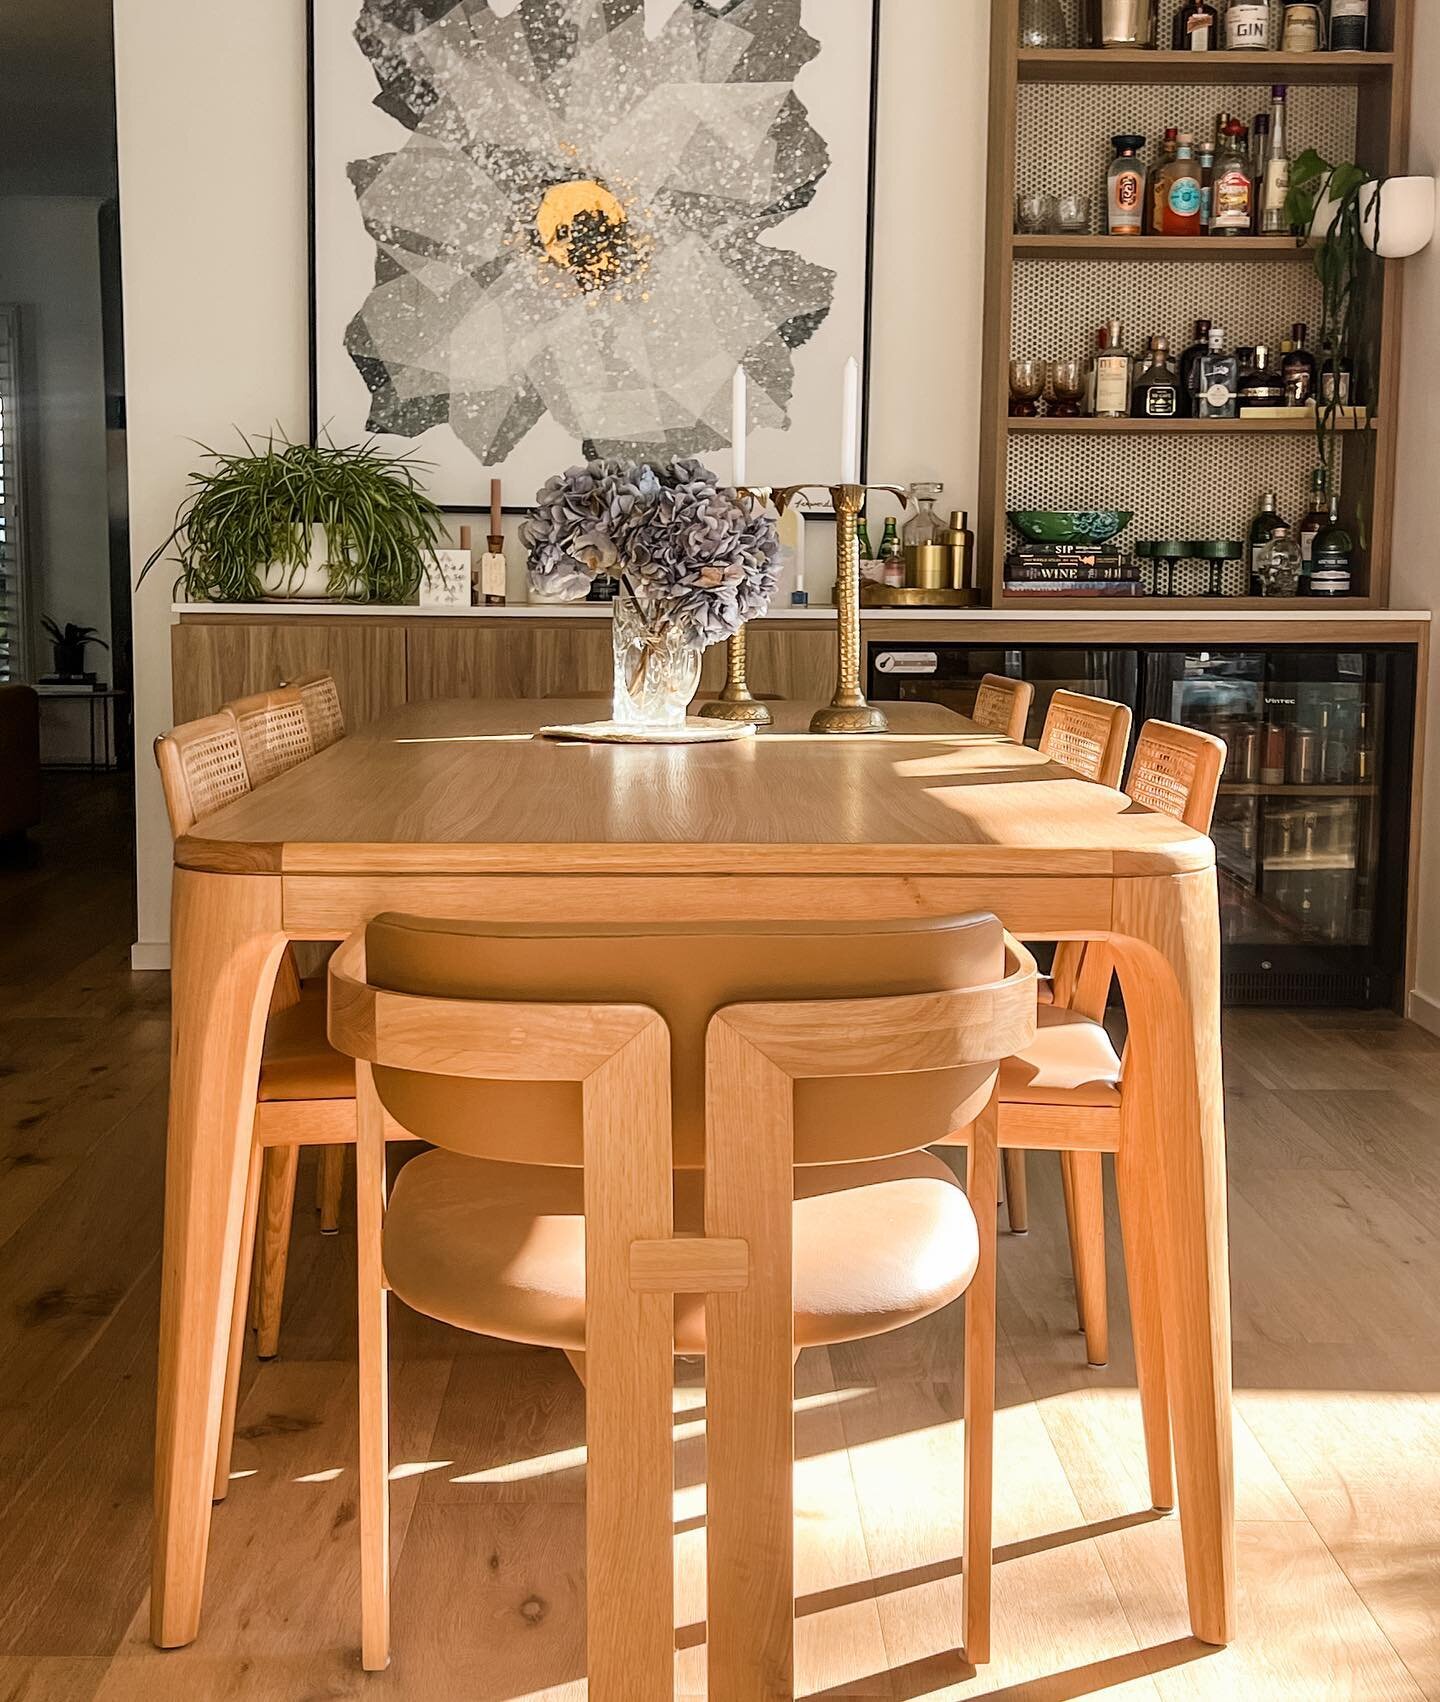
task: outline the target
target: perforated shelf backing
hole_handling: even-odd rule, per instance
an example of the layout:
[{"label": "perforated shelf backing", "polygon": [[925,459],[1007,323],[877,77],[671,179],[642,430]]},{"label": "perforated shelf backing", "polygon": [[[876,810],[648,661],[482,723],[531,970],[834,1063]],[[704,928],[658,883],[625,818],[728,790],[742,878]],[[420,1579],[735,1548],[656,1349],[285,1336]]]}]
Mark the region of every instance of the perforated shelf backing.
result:
[{"label": "perforated shelf backing", "polygon": [[[1128,553],[1138,540],[1244,540],[1263,492],[1275,491],[1281,516],[1296,526],[1308,507],[1311,473],[1318,461],[1314,435],[1208,434],[1203,436],[1085,433],[1060,435],[1016,433],[1009,437],[1006,510],[1117,510],[1134,512],[1135,518],[1116,542]],[[1177,570],[1176,594],[1201,595],[1209,588],[1208,565],[1187,561]],[[1227,563],[1222,586],[1226,594],[1241,595],[1248,590],[1248,571],[1243,563]],[[1007,551],[1017,548],[1020,537],[1007,525]]]}]

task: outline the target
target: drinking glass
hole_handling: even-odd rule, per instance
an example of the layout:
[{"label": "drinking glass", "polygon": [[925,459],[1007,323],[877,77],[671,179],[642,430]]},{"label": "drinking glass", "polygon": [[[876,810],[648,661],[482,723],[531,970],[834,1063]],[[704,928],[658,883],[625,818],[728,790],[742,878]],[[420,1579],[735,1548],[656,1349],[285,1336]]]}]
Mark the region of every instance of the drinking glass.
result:
[{"label": "drinking glass", "polygon": [[1070,194],[1057,197],[1055,209],[1055,230],[1062,234],[1087,234],[1091,227],[1091,196]]},{"label": "drinking glass", "polygon": [[1022,48],[1043,49],[1064,49],[1070,45],[1068,29],[1064,12],[1059,0],[1019,0],[1019,44]]},{"label": "drinking glass", "polygon": [[1009,414],[1013,417],[1036,417],[1039,413],[1038,403],[1044,389],[1046,375],[1045,362],[1033,359],[1011,359],[1009,366],[1009,381],[1010,393]]},{"label": "drinking glass", "polygon": [[1084,392],[1084,373],[1080,361],[1072,359],[1050,363],[1050,389],[1054,399],[1049,410],[1052,417],[1077,417],[1081,415]]},{"label": "drinking glass", "polygon": [[1016,195],[1016,229],[1022,234],[1048,234],[1052,228],[1056,215],[1056,198],[1049,193],[1028,192]]}]

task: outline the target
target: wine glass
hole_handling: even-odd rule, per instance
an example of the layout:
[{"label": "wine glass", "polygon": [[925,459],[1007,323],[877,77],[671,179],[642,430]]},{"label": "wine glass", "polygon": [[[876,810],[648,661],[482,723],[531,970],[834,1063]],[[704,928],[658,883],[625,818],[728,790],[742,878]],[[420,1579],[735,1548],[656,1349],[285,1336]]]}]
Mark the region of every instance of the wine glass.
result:
[{"label": "wine glass", "polygon": [[1009,366],[1009,383],[1010,393],[1009,414],[1013,417],[1036,417],[1040,412],[1038,404],[1044,389],[1046,377],[1045,363],[1035,359],[1011,359]]}]

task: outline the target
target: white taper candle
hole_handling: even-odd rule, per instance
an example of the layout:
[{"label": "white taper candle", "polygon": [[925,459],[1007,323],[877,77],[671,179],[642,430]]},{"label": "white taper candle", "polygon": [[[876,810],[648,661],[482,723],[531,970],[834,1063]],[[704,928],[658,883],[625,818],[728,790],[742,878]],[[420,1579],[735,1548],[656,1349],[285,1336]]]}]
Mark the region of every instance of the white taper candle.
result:
[{"label": "white taper candle", "polygon": [[745,369],[741,366],[735,370],[732,382],[732,468],[733,484],[737,487],[745,486],[747,475],[746,450],[747,420],[747,383]]},{"label": "white taper candle", "polygon": [[846,484],[859,484],[859,372],[857,360],[852,356],[847,361],[844,371],[842,403],[841,469],[840,480]]}]

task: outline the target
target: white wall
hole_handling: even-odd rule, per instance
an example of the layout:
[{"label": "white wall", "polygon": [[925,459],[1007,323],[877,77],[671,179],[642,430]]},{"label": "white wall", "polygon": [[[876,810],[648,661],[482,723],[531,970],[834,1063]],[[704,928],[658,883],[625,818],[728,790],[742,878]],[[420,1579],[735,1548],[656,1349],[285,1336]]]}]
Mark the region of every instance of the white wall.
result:
[{"label": "white wall", "polygon": [[[136,569],[167,528],[195,455],[191,439],[222,440],[233,426],[304,433],[307,419],[304,7],[288,0],[115,0],[116,66],[125,306],[131,530]],[[908,0],[885,8],[877,179],[877,258],[870,427],[871,464],[877,476],[942,478],[953,505],[975,507],[982,278],[988,8],[950,0]],[[155,734],[169,724],[170,572],[159,568],[135,594],[139,967],[162,967],[168,938],[169,838],[156,775],[145,754]]]},{"label": "white wall", "polygon": [[[1440,246],[1439,242],[1405,265],[1405,345],[1408,363],[1425,362],[1420,381],[1404,384],[1399,427],[1400,457],[1397,496],[1395,556],[1392,565],[1392,603],[1397,607],[1440,610],[1440,506],[1436,499],[1436,470],[1440,465],[1440,411],[1435,406],[1434,352],[1440,345]],[[1409,1014],[1434,1032],[1440,1033],[1440,661],[1437,657],[1430,674],[1427,753],[1422,810],[1418,954]],[[1434,92],[1440,81],[1440,8],[1424,0],[1417,6],[1411,169],[1416,172],[1440,173],[1440,107]]]},{"label": "white wall", "polygon": [[[32,591],[36,630],[32,635],[34,672],[49,671],[49,650],[38,633],[39,614],[96,627],[107,643],[110,637],[109,558],[103,348],[97,199],[76,197],[12,196],[0,198],[0,300],[25,306],[26,372],[36,392],[35,431],[28,462],[33,503],[29,540],[36,571]],[[92,649],[88,659],[104,673],[106,656]]]}]

